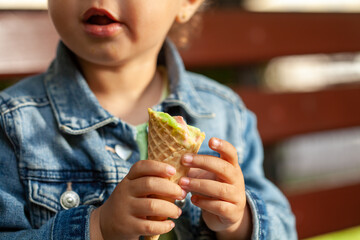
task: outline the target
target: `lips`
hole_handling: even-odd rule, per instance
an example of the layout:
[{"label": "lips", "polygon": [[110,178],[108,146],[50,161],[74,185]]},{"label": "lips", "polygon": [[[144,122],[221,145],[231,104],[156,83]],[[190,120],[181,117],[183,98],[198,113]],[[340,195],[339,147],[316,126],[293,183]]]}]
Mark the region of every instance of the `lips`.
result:
[{"label": "lips", "polygon": [[96,25],[107,25],[113,23],[114,23],[114,21],[106,16],[102,16],[96,15],[95,16],[91,16],[86,22],[86,23]]},{"label": "lips", "polygon": [[93,36],[98,37],[110,37],[116,35],[121,30],[122,26],[122,24],[110,13],[107,10],[103,9],[93,8],[91,8],[85,12],[83,16],[82,21],[84,25],[85,32]]},{"label": "lips", "polygon": [[119,22],[113,15],[106,10],[105,9],[91,8],[88,10],[87,10],[83,16],[83,21],[86,22],[97,25],[105,25],[114,22]]}]

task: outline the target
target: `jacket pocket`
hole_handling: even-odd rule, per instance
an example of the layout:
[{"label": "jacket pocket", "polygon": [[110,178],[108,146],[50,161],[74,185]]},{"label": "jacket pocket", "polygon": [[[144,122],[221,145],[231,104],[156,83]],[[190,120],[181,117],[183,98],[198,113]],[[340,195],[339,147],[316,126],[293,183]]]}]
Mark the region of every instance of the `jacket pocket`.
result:
[{"label": "jacket pocket", "polygon": [[105,188],[101,182],[93,181],[53,181],[49,180],[28,180],[30,208],[30,216],[33,227],[38,228],[44,224],[58,212],[64,210],[81,205],[100,205],[104,199]]}]

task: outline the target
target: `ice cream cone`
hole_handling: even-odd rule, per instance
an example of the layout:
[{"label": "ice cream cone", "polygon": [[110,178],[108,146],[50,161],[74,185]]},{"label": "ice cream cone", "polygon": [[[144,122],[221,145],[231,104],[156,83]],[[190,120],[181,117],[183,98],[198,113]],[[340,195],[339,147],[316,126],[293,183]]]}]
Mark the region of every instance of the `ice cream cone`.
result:
[{"label": "ice cream cone", "polygon": [[[181,177],[186,176],[190,168],[181,165],[181,158],[184,154],[189,153],[196,154],[198,151],[205,137],[205,134],[196,128],[186,124],[182,117],[172,117],[166,113],[158,112],[149,109],[149,119],[148,142],[148,159],[164,162],[169,164],[176,168],[176,174],[171,177],[170,181],[177,183]],[[146,240],[157,240],[160,235],[150,236],[145,237]],[[164,218],[158,217],[150,217],[147,219],[156,220],[165,220]],[[150,196],[158,198],[165,199],[164,197],[158,196]],[[167,199],[165,200],[172,201],[171,199]]]}]

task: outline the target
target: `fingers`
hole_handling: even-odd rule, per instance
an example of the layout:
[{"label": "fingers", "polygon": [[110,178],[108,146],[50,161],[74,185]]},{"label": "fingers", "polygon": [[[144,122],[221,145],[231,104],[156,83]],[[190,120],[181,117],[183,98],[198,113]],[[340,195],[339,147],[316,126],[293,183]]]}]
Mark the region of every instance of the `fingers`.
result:
[{"label": "fingers", "polygon": [[128,179],[132,180],[145,176],[155,176],[164,178],[168,178],[175,174],[176,173],[176,169],[170,165],[158,161],[150,160],[142,160],[134,164],[127,176]]},{"label": "fingers", "polygon": [[179,184],[184,190],[195,193],[212,198],[233,203],[241,202],[241,197],[238,190],[236,186],[229,184],[207,179],[192,179],[185,177],[180,179]]},{"label": "fingers", "polygon": [[151,220],[143,218],[129,218],[131,219],[127,219],[127,221],[131,227],[126,229],[131,232],[127,234],[126,233],[121,236],[131,235],[135,235],[150,236],[163,234],[170,231],[175,227],[175,223],[171,220],[165,220],[161,221]]},{"label": "fingers", "polygon": [[131,211],[132,211],[132,215],[136,216],[140,218],[147,217],[160,217],[164,219],[171,218],[176,219],[180,216],[182,212],[180,208],[175,205],[175,204],[162,199],[144,198],[142,199],[135,199],[132,203],[133,207]]},{"label": "fingers", "polygon": [[238,166],[238,160],[237,151],[235,147],[227,141],[212,137],[209,141],[209,147],[213,150],[219,153],[221,158],[227,161],[233,165],[234,166]]},{"label": "fingers", "polygon": [[174,199],[182,200],[186,197],[186,193],[179,185],[172,182],[166,179],[158,177],[141,177],[143,178],[136,179],[131,182],[131,186],[129,190],[131,195],[134,197],[145,197],[149,195],[158,195]]},{"label": "fingers", "polygon": [[143,222],[142,223],[138,228],[138,232],[142,234],[140,235],[147,236],[151,236],[163,234],[169,232],[175,227],[175,223],[173,221],[169,220],[160,221],[144,220],[139,220]]},{"label": "fingers", "polygon": [[231,224],[237,222],[239,218],[240,214],[240,208],[238,208],[235,204],[218,200],[211,199],[201,196],[197,195],[193,195],[191,199],[194,204],[207,212],[208,212],[217,216],[221,217],[223,223]]},{"label": "fingers", "polygon": [[181,200],[186,197],[186,193],[179,185],[172,182],[167,179],[168,178],[176,173],[176,169],[169,165],[161,162],[150,160],[145,160],[135,163],[126,177],[126,179],[129,185],[128,190],[130,195],[136,198],[140,197],[141,198],[146,197],[149,195],[157,195],[167,197],[175,200],[176,199]]},{"label": "fingers", "polygon": [[187,154],[182,157],[182,164],[185,166],[192,168],[197,168],[208,171],[213,173],[225,182],[232,183],[236,182],[239,176],[238,175],[239,169],[238,165],[235,167],[230,163],[219,158],[213,156],[203,155],[197,155]]},{"label": "fingers", "polygon": [[194,173],[197,175],[192,174],[195,172],[190,172],[192,177],[201,178],[201,175],[205,176],[206,171],[213,173],[222,180],[231,184],[233,184],[243,178],[242,172],[238,163],[238,159],[237,152],[234,146],[228,142],[217,138],[211,138],[209,142],[209,146],[214,150],[220,153],[220,158],[212,156],[207,155],[203,155],[185,154],[182,158],[182,164],[192,169],[200,169],[205,171],[201,174],[199,170]]},{"label": "fingers", "polygon": [[[167,164],[150,160],[142,160],[133,165],[128,174],[117,186],[106,202],[100,208],[100,222],[101,232],[103,232],[104,238],[117,235],[122,236],[126,239],[138,239],[140,235],[156,235],[165,233],[169,231],[174,227],[174,223],[169,220],[162,220],[169,218],[178,218],[181,212],[176,205],[163,199],[149,198],[149,195],[155,195],[161,198],[165,197],[172,201],[176,199],[184,199],[187,193],[178,185],[168,180],[168,178],[176,173],[176,169]],[[160,217],[160,220],[151,220],[146,218],[149,216]]]}]

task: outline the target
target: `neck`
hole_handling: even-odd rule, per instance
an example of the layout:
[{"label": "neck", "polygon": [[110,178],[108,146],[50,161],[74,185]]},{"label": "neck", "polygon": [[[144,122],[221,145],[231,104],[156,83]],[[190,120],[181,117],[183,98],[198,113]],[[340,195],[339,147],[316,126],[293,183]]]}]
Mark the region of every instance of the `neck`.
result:
[{"label": "neck", "polygon": [[155,73],[156,67],[156,62],[147,63],[143,64],[130,64],[112,67],[113,66],[107,66],[99,65],[81,60],[80,59],[80,64],[85,78],[88,84],[92,91],[96,94],[116,94],[121,93],[129,96],[137,95],[142,92],[142,90],[146,88],[153,79]]},{"label": "neck", "polygon": [[112,114],[131,124],[136,125],[147,121],[147,108],[157,104],[160,98],[162,89],[162,79],[160,75],[156,70],[156,59],[145,63],[129,63],[125,65],[121,65],[114,67],[99,65],[79,59],[80,64],[85,78],[87,81],[90,88],[94,93],[102,107],[103,107]]}]

